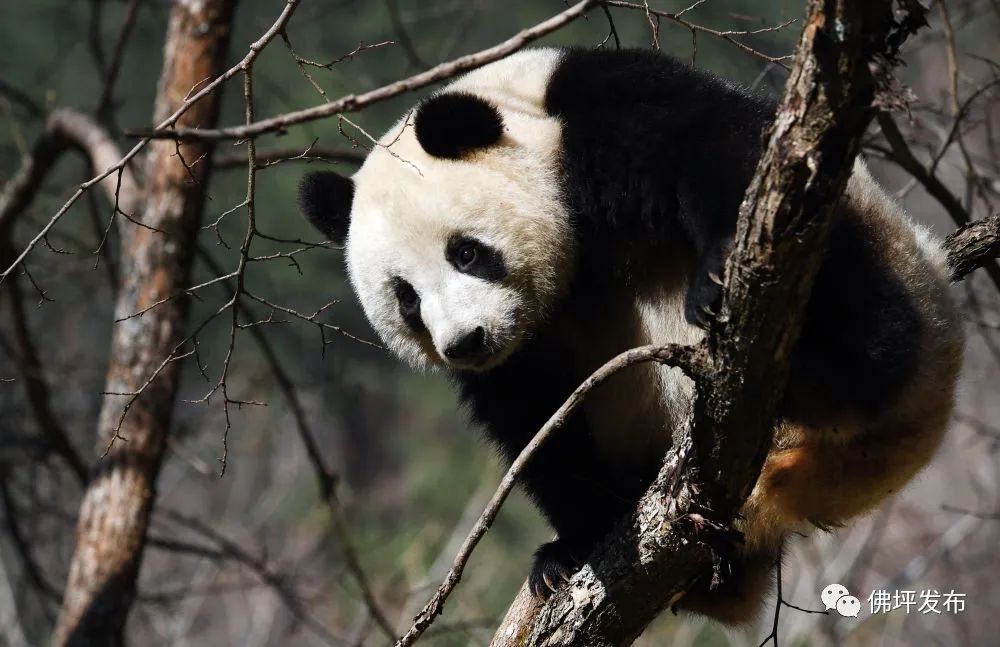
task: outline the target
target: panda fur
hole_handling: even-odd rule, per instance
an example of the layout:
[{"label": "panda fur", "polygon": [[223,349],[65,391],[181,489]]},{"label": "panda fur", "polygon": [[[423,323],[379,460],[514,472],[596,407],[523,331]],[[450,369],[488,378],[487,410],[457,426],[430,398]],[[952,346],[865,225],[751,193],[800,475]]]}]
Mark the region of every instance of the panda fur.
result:
[{"label": "panda fur", "polygon": [[[468,73],[417,106],[388,131],[350,180],[329,172],[309,174],[300,187],[300,205],[312,222],[336,242],[345,242],[349,278],[372,325],[395,354],[416,367],[442,367],[453,379],[468,410],[507,462],[512,460],[572,391],[599,366],[622,351],[645,344],[694,343],[702,339],[706,313],[720,298],[717,283],[733,237],[740,202],[762,151],[762,135],[774,116],[775,102],[658,53],[636,50],[535,49],[521,52]],[[720,588],[696,585],[679,606],[733,624],[754,619],[786,537],[802,528],[839,526],[898,491],[933,455],[948,422],[963,346],[961,321],[948,295],[943,249],[928,233],[908,219],[858,162],[837,208],[830,240],[806,313],[772,449],[737,522],[746,539]],[[543,598],[584,562],[594,546],[631,509],[652,480],[679,424],[691,411],[692,385],[676,368],[634,366],[595,390],[527,465],[521,482],[557,532],[557,539],[540,547],[529,579],[532,590]]]}]

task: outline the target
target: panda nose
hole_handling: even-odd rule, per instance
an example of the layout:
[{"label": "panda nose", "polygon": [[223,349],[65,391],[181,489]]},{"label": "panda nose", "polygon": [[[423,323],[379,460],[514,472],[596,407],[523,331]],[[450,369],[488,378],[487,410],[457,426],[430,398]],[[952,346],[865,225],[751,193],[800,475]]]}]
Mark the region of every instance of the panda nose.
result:
[{"label": "panda nose", "polygon": [[485,346],[485,331],[483,327],[479,326],[473,331],[451,342],[444,351],[445,357],[452,360],[461,360],[475,358],[484,354]]}]

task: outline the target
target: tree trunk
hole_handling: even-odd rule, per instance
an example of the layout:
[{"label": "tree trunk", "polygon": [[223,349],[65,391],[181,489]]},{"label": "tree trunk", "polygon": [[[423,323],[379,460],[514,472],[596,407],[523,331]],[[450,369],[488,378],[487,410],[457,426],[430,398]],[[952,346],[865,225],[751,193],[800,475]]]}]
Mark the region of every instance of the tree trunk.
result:
[{"label": "tree trunk", "polygon": [[[177,299],[114,326],[105,391],[112,393],[142,393],[137,397],[106,395],[98,422],[97,452],[103,455],[84,495],[77,528],[77,544],[53,641],[54,645],[110,645],[123,643],[123,629],[136,589],[136,582],[177,387],[179,362],[166,360],[177,355],[184,332],[187,308],[185,299]],[[120,201],[137,205],[134,213],[126,214],[146,226],[138,226],[117,215],[121,233],[121,288],[115,310],[116,319],[124,318],[189,285],[191,261],[211,168],[210,145],[195,142],[178,145],[169,141],[155,141],[144,160],[139,200]],[[193,87],[221,73],[225,61],[236,0],[177,0],[172,7],[153,121],[160,122],[180,106]],[[219,93],[211,93],[186,112],[177,125],[213,127],[217,120]],[[123,407],[129,402],[126,417],[121,421]]]}]

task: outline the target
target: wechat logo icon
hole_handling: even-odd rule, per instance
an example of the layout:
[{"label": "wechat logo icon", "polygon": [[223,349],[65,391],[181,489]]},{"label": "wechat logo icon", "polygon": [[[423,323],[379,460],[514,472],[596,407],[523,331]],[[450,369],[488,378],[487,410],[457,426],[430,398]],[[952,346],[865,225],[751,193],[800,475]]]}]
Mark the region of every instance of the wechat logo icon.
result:
[{"label": "wechat logo icon", "polygon": [[821,599],[827,611],[832,610],[836,610],[841,616],[848,617],[858,617],[861,606],[860,600],[850,594],[847,588],[842,585],[834,583],[825,587],[821,593]]}]

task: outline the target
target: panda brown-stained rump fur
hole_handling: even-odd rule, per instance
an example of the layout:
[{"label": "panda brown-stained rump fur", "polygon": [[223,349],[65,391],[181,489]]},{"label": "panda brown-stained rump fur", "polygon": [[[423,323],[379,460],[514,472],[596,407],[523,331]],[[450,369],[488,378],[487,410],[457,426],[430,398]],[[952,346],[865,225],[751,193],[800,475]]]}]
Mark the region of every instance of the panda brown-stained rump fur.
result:
[{"label": "panda brown-stained rump fur", "polygon": [[[636,345],[699,342],[705,318],[720,296],[711,275],[720,273],[732,239],[740,203],[761,152],[761,135],[773,117],[774,102],[658,53],[634,50],[527,50],[469,73],[426,100],[389,130],[352,179],[328,173],[310,174],[300,186],[300,204],[311,221],[345,248],[350,280],[371,324],[394,353],[413,366],[441,368],[451,376],[472,416],[506,461],[512,460],[573,389],[609,358]],[[680,606],[734,624],[754,618],[785,538],[793,531],[840,526],[897,492],[931,459],[949,420],[963,345],[962,325],[948,294],[943,252],[928,232],[911,222],[858,162],[837,211],[829,245],[809,304],[771,454],[741,516],[745,541],[720,589],[690,592]],[[539,548],[529,580],[534,593],[545,597],[586,561],[593,547],[634,505],[655,474],[671,442],[671,432],[691,411],[692,384],[675,368],[633,367],[597,389],[527,465],[522,484],[557,532],[557,539]]]}]

